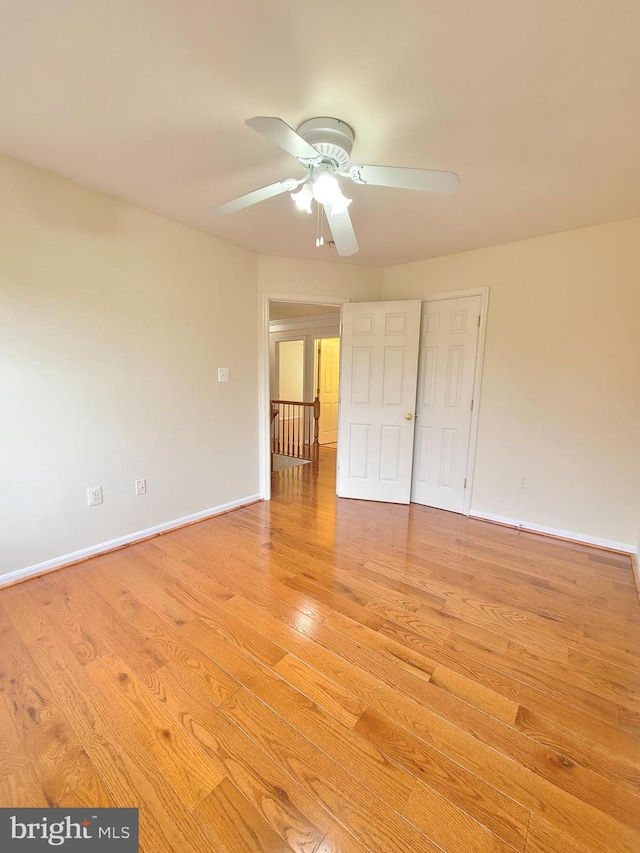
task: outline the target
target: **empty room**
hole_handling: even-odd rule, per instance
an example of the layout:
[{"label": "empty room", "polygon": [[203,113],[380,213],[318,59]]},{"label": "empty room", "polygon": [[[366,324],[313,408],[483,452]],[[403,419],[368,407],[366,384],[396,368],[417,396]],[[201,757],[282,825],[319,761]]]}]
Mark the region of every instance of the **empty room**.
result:
[{"label": "empty room", "polygon": [[213,0],[1,0],[0,40],[0,849],[200,853],[634,853],[640,850],[640,261],[640,5],[634,0],[369,1]]}]

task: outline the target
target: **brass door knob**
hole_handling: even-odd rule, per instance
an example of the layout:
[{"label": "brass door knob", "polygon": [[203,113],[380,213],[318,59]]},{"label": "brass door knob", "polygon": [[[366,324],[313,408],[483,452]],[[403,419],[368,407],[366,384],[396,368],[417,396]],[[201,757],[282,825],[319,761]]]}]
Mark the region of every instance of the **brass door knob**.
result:
[{"label": "brass door knob", "polygon": [[413,419],[413,415],[410,413],[408,413],[404,415],[405,419],[405,420],[410,421]]}]

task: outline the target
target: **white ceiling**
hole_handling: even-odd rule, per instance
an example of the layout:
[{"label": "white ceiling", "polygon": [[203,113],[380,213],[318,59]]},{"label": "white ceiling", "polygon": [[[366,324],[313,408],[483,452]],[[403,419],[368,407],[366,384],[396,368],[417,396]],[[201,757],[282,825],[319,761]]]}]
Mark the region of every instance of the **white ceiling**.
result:
[{"label": "white ceiling", "polygon": [[287,194],[222,219],[211,213],[212,206],[265,184],[303,174],[297,162],[243,125],[253,115],[278,115],[294,127],[314,115],[343,118],[356,132],[352,162],[456,170],[461,190],[450,196],[350,185],[352,217],[361,248],[348,262],[388,265],[640,215],[640,3],[636,0],[327,0],[182,0],[6,0],[2,7],[0,43],[0,150],[155,212],[265,254],[338,260],[331,248],[315,249],[315,218],[297,212]]}]

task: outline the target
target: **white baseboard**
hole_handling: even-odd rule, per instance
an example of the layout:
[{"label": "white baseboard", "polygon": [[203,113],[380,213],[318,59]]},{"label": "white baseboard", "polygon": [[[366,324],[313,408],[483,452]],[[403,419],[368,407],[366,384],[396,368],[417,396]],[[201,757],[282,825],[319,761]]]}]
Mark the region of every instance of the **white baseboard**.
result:
[{"label": "white baseboard", "polygon": [[106,552],[112,551],[132,543],[151,538],[157,535],[254,503],[262,499],[260,495],[252,495],[176,519],[83,549],[21,569],[0,576],[0,587],[7,586],[34,576],[43,574]]},{"label": "white baseboard", "polygon": [[632,544],[590,536],[585,534],[553,528],[526,522],[511,518],[497,516],[489,513],[477,512],[472,510],[469,517],[493,522],[525,531],[543,534],[552,537],[584,544],[590,545],[611,551],[619,552],[631,555],[635,554],[635,548]]}]

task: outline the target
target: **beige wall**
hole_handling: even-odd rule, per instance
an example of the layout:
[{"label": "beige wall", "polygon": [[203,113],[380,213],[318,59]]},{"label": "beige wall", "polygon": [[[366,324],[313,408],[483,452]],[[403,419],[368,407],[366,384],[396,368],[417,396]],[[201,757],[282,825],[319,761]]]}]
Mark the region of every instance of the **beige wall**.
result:
[{"label": "beige wall", "polygon": [[[0,341],[2,388],[0,506],[0,574],[9,572],[258,493],[257,432],[256,255],[7,157],[0,160]],[[88,508],[85,489],[99,485],[104,489],[104,505]],[[147,477],[148,495],[136,498],[133,480]],[[216,367],[230,368],[230,384],[217,384]]]},{"label": "beige wall", "polygon": [[260,292],[292,295],[335,296],[347,297],[352,301],[367,301],[381,298],[383,274],[382,268],[322,261],[310,261],[271,256],[258,256],[258,287]]},{"label": "beige wall", "polygon": [[[640,218],[384,269],[384,299],[420,297],[424,294],[490,285],[490,299],[476,469],[471,510],[634,546],[638,538],[637,521],[640,511]],[[517,488],[521,475],[529,477],[528,489]]]}]

